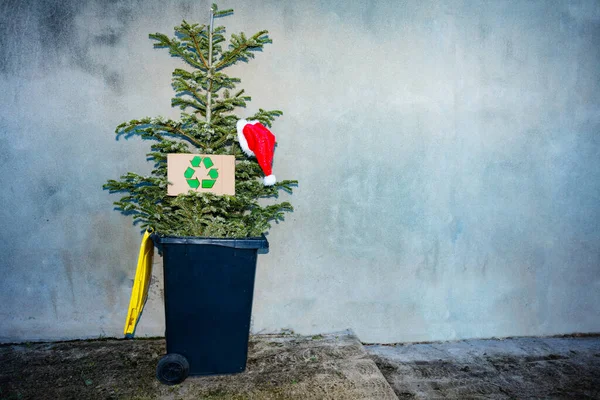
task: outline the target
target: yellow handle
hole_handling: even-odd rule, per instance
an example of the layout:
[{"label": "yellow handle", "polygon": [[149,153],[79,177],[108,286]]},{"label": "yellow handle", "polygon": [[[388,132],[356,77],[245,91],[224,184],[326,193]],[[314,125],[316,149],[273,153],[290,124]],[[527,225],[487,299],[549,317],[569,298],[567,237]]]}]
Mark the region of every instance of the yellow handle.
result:
[{"label": "yellow handle", "polygon": [[137,266],[131,295],[128,313],[123,333],[127,336],[133,336],[135,329],[140,317],[146,301],[152,273],[152,261],[154,250],[154,245],[151,236],[152,230],[147,230],[144,234],[142,240],[139,253]]}]

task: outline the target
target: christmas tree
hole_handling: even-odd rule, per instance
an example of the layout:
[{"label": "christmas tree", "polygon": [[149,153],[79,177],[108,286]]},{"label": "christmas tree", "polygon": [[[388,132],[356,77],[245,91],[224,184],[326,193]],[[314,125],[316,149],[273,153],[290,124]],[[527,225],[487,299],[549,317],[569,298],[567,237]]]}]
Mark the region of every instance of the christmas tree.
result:
[{"label": "christmas tree", "polygon": [[[187,236],[234,237],[258,236],[269,229],[272,221],[283,220],[284,212],[294,210],[289,202],[266,205],[258,203],[261,198],[277,197],[280,189],[291,193],[295,180],[283,180],[267,187],[259,178],[264,174],[256,160],[247,156],[241,149],[236,136],[236,124],[239,119],[234,113],[235,109],[244,107],[252,99],[236,87],[240,79],[229,76],[222,71],[240,62],[247,62],[254,58],[254,53],[272,42],[265,29],[249,37],[243,33],[232,34],[226,49],[225,27],[213,25],[214,19],[232,14],[233,10],[219,10],[214,3],[210,11],[210,21],[208,25],[190,24],[184,20],[181,25],[174,28],[176,35],[172,39],[161,33],[150,34],[156,48],[168,48],[171,55],[184,61],[191,70],[178,68],[173,71],[172,85],[176,93],[170,104],[182,110],[180,120],[176,121],[161,117],[148,117],[123,123],[116,128],[116,135],[128,137],[134,135],[154,141],[147,156],[155,164],[150,177],[129,172],[116,180],[109,180],[103,187],[113,192],[126,193],[120,200],[114,203],[120,211],[133,217],[144,228],[150,228],[163,235]],[[235,156],[235,196],[191,192],[173,197],[167,196],[167,157],[169,153],[227,154]],[[260,110],[249,118],[270,127],[276,118],[283,114],[280,110]]]}]

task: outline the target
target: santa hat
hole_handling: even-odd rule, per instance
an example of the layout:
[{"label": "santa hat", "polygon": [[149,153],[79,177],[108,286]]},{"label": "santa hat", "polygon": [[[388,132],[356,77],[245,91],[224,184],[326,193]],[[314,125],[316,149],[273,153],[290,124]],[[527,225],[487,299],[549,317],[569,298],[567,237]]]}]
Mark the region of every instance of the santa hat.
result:
[{"label": "santa hat", "polygon": [[275,137],[263,124],[258,121],[247,121],[244,119],[237,121],[236,127],[237,127],[238,140],[243,151],[249,156],[255,156],[265,176],[263,182],[265,186],[273,186],[276,182],[276,177],[272,173],[272,165],[275,143]]}]

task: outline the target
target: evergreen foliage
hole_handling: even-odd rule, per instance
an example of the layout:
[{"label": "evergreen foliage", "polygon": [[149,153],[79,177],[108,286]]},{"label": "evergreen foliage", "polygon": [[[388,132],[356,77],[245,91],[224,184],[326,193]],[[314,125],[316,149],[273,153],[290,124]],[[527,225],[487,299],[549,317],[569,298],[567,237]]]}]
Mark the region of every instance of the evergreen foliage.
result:
[{"label": "evergreen foliage", "polygon": [[[241,150],[237,142],[236,123],[239,118],[232,113],[236,108],[245,107],[251,98],[235,88],[241,79],[228,76],[223,71],[239,62],[247,62],[271,40],[264,29],[249,37],[243,33],[230,35],[229,45],[225,48],[225,28],[221,26],[213,27],[214,18],[232,14],[233,10],[219,10],[213,3],[209,25],[190,24],[184,20],[180,26],[175,27],[176,36],[172,38],[160,33],[150,34],[156,48],[167,48],[172,56],[182,59],[192,70],[174,69],[172,85],[176,93],[170,104],[182,110],[179,122],[157,116],[122,123],[116,129],[116,135],[126,137],[137,135],[154,141],[147,158],[155,163],[150,177],[129,172],[116,180],[110,180],[103,186],[111,192],[121,192],[126,194],[115,204],[120,211],[129,215],[144,228],[151,228],[160,234],[180,236],[242,237],[258,236],[270,228],[270,222],[283,220],[284,212],[294,210],[288,201],[266,206],[259,204],[259,198],[276,197],[281,189],[290,193],[297,181],[289,180],[280,181],[273,186],[264,186],[261,179],[263,172],[254,158],[247,157]],[[229,154],[236,156],[235,196],[192,192],[174,197],[167,196],[167,153]],[[270,128],[276,118],[282,115],[282,111],[261,109],[247,120],[257,120]]]}]

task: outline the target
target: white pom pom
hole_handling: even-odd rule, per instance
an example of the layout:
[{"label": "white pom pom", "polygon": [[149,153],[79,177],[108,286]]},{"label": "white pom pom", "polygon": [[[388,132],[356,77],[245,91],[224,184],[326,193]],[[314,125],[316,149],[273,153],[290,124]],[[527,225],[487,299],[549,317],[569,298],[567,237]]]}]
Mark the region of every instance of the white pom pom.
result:
[{"label": "white pom pom", "polygon": [[275,175],[271,174],[271,175],[265,177],[263,181],[265,186],[271,186],[275,184],[276,183],[276,179]]}]

